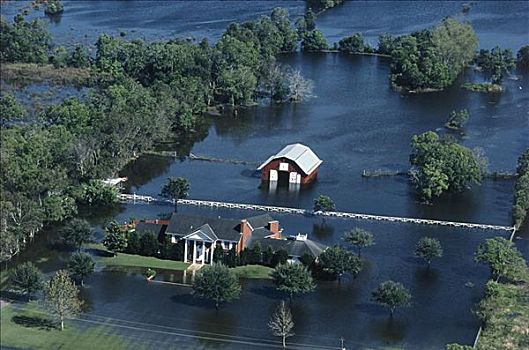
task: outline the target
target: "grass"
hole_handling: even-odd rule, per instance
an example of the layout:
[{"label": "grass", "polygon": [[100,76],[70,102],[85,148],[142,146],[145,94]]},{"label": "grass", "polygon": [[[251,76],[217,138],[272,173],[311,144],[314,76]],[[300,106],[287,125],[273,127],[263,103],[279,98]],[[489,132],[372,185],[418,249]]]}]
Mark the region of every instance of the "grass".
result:
[{"label": "grass", "polygon": [[529,282],[517,284],[503,284],[490,281],[487,285],[487,296],[481,301],[479,313],[484,322],[484,327],[476,348],[482,350],[503,349],[529,349]]},{"label": "grass", "polygon": [[50,64],[40,65],[29,63],[3,63],[0,67],[0,73],[5,81],[15,81],[23,83],[48,82],[52,82],[57,84],[61,84],[79,86],[89,85],[93,79],[91,72],[88,68],[74,68],[70,67],[60,68],[56,68]]},{"label": "grass", "polygon": [[501,85],[497,84],[487,83],[464,83],[461,87],[464,89],[477,92],[496,93],[502,92],[503,89],[502,89]]},{"label": "grass", "polygon": [[0,343],[2,347],[9,347],[23,349],[74,349],[78,350],[105,349],[124,349],[131,346],[130,341],[126,341],[123,337],[115,334],[109,334],[110,328],[106,326],[100,326],[85,328],[79,327],[76,322],[66,321],[64,330],[62,331],[39,310],[38,306],[34,301],[20,308],[8,305],[3,308],[1,314],[1,338]]},{"label": "grass", "polygon": [[[123,253],[119,253],[115,256],[96,256],[96,263],[100,265],[109,266],[121,266],[136,267],[156,269],[179,270],[186,270],[189,265],[190,264],[179,261],[161,259],[154,257],[149,257]],[[101,243],[87,245],[87,248],[106,251]]]},{"label": "grass", "polygon": [[260,265],[247,265],[243,266],[239,266],[231,269],[238,275],[239,278],[252,279],[270,279],[271,277],[270,275],[273,269],[269,267]]}]

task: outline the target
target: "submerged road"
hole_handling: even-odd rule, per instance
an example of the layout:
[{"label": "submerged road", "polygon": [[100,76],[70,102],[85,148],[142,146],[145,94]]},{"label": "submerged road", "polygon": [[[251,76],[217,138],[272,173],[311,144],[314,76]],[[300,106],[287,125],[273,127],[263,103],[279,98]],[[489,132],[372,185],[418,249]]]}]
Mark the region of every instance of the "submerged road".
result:
[{"label": "submerged road", "polygon": [[[262,211],[304,215],[309,215],[357,219],[395,222],[457,227],[472,228],[491,230],[506,231],[511,232],[511,240],[517,228],[513,226],[507,226],[477,223],[470,223],[450,221],[434,220],[429,219],[376,215],[346,212],[330,211],[315,211],[304,209],[262,205],[200,200],[186,199],[179,199],[176,203],[182,205],[203,206],[213,208],[221,208]],[[120,194],[119,199],[123,201],[132,202],[144,202],[148,203],[155,202],[174,204],[174,200],[161,199],[150,196],[131,194]]]}]

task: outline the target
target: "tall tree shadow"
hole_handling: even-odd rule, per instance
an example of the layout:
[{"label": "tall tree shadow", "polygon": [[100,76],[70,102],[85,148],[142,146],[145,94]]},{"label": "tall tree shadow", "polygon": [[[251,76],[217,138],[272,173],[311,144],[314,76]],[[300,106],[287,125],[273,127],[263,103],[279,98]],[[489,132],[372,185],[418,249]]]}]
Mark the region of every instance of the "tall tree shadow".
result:
[{"label": "tall tree shadow", "polygon": [[56,326],[54,322],[48,319],[39,317],[35,317],[23,316],[18,315],[12,317],[12,321],[17,324],[29,328],[36,328],[49,331],[56,328]]}]

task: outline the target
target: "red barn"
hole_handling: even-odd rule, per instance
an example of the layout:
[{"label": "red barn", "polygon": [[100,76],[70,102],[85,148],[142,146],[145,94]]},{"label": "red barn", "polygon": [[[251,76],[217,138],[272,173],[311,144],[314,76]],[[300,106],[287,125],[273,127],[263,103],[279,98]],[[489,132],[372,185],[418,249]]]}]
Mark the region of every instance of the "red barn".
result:
[{"label": "red barn", "polygon": [[277,153],[269,158],[257,168],[262,171],[261,180],[273,182],[276,181],[287,182],[291,184],[307,184],[315,180],[320,166],[322,162],[310,148],[302,144],[296,143],[287,146]]}]

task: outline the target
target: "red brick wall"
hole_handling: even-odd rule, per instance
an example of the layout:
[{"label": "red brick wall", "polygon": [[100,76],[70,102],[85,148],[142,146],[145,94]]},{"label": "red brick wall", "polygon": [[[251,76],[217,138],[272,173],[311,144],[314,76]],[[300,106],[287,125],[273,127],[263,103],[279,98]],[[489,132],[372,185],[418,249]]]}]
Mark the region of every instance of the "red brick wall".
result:
[{"label": "red brick wall", "polygon": [[319,167],[308,176],[304,175],[303,171],[292,161],[285,158],[281,158],[279,159],[273,160],[265,166],[262,170],[261,177],[262,181],[269,181],[269,174],[270,170],[279,170],[279,163],[288,163],[289,167],[288,172],[296,172],[301,175],[301,184],[307,184],[311,182],[317,178],[317,174]]},{"label": "red brick wall", "polygon": [[238,244],[237,245],[237,252],[240,253],[246,246],[247,242],[250,237],[252,233],[252,231],[246,219],[242,219],[244,220],[241,220],[240,227],[241,237]]}]

